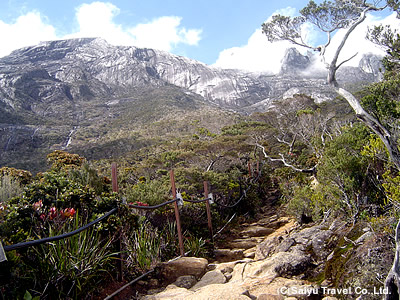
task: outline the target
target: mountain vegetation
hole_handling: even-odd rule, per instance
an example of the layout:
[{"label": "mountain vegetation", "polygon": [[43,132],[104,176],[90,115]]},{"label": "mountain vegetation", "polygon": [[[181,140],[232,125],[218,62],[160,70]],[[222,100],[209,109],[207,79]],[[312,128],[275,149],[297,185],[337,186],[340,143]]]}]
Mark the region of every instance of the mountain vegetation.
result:
[{"label": "mountain vegetation", "polygon": [[[345,63],[350,60],[356,55],[339,62],[339,57],[352,32],[366,19],[368,13],[375,11],[382,11],[388,8],[399,13],[399,1],[325,1],[319,5],[312,1],[300,11],[301,16],[292,18],[279,15],[274,16],[272,21],[263,24],[263,32],[270,41],[281,40],[287,40],[295,44],[319,51],[324,60],[326,48],[330,46],[332,33],[340,29],[345,29],[345,33],[340,43],[334,51],[334,55],[327,64],[328,73],[327,78],[327,83],[334,87],[338,94],[342,96],[353,109],[360,121],[376,134],[384,145],[392,163],[399,172],[400,168],[400,151],[398,141],[398,102],[397,83],[398,47],[399,34],[397,30],[387,27],[379,26],[369,31],[369,39],[386,48],[388,54],[383,64],[387,71],[385,80],[371,88],[370,94],[364,98],[363,104],[351,93],[340,86],[336,79],[337,70]],[[387,278],[385,285],[389,289],[391,296],[386,296],[387,299],[393,299],[400,288],[400,278],[398,256],[400,252],[400,220],[396,237],[397,248],[395,260],[391,271]],[[314,47],[306,44],[302,39],[301,26],[307,21],[328,35],[325,45]]]}]

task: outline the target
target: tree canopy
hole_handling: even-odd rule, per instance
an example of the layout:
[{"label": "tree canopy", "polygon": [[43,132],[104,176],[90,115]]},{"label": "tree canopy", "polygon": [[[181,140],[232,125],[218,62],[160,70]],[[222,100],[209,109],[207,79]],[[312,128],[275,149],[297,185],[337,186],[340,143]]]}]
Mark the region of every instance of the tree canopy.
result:
[{"label": "tree canopy", "polygon": [[[263,32],[270,41],[284,40],[320,52],[328,70],[327,75],[327,81],[351,106],[359,119],[373,131],[381,139],[388,151],[390,157],[395,166],[400,170],[400,152],[398,148],[397,136],[394,132],[397,126],[384,122],[377,115],[373,108],[383,107],[383,105],[374,106],[373,103],[386,102],[386,112],[390,111],[394,117],[393,113],[398,113],[398,93],[391,97],[392,101],[381,101],[382,97],[373,97],[363,103],[369,103],[365,108],[354,95],[340,86],[336,79],[337,70],[345,63],[354,57],[357,53],[339,62],[339,56],[352,32],[365,20],[368,13],[388,9],[395,11],[400,15],[400,0],[389,0],[385,1],[379,0],[372,1],[360,0],[346,0],[324,1],[319,4],[312,0],[300,11],[300,16],[293,17],[274,15],[271,20],[262,25]],[[386,80],[393,78],[399,65],[400,49],[399,35],[396,30],[381,26],[370,31],[368,36],[370,40],[386,48],[388,56],[385,61],[385,66],[387,70]],[[307,44],[302,34],[305,24],[312,24],[327,35],[325,44],[317,46]],[[326,48],[332,46],[331,42],[332,36],[338,29],[344,29],[345,33],[340,43],[334,50],[334,56],[327,63],[325,54]],[[386,97],[388,94],[377,89],[375,91]],[[390,94],[395,91],[392,87]]]}]

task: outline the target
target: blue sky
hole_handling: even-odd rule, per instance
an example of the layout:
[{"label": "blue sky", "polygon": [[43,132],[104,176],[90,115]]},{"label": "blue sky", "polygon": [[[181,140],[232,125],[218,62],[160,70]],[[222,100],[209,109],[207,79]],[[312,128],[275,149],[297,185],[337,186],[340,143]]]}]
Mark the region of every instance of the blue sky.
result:
[{"label": "blue sky", "polygon": [[[154,48],[185,56],[212,65],[229,68],[239,68],[254,71],[265,71],[276,72],[279,61],[288,45],[283,43],[270,44],[262,35],[260,30],[261,24],[275,13],[279,12],[289,15],[295,15],[309,1],[301,0],[282,0],[278,1],[260,0],[204,0],[200,1],[180,0],[112,0],[108,1],[56,0],[0,0],[0,56],[6,55],[12,50],[25,46],[33,45],[42,41],[67,38],[100,36],[112,44]],[[349,45],[349,51],[371,50],[369,46],[359,48],[359,40],[364,39],[364,33],[358,33],[357,40],[353,46]],[[308,36],[309,41],[316,43],[321,37],[309,29]],[[400,27],[399,22],[391,15],[387,22],[395,22],[395,26]],[[380,22],[382,17],[369,18],[368,23]]]}]

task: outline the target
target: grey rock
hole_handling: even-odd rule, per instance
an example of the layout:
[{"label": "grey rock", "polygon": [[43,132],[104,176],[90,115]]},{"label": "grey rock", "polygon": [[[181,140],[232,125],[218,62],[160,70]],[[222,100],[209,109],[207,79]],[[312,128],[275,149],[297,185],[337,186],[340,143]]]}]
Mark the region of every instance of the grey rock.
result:
[{"label": "grey rock", "polygon": [[282,61],[281,69],[280,73],[287,74],[295,74],[305,70],[309,67],[310,67],[311,61],[309,56],[303,55],[295,48],[289,48],[286,52]]},{"label": "grey rock", "polygon": [[205,286],[212,284],[224,284],[227,280],[227,279],[223,273],[219,270],[214,270],[206,273],[191,289],[193,291],[195,291]]},{"label": "grey rock", "polygon": [[273,232],[274,232],[274,229],[257,225],[253,226],[250,226],[241,232],[242,236],[255,237],[267,236]]},{"label": "grey rock", "polygon": [[185,275],[177,278],[177,280],[172,284],[178,287],[189,289],[194,286],[197,282],[197,280],[195,276],[191,275]]},{"label": "grey rock", "polygon": [[275,236],[273,237],[269,237],[265,239],[262,243],[258,244],[256,248],[255,259],[257,260],[266,258],[274,253],[275,253],[277,247],[280,243],[282,239],[281,237]]},{"label": "grey rock", "polygon": [[295,239],[289,237],[289,238],[284,239],[276,248],[275,252],[277,253],[280,252],[284,252],[288,251],[291,247],[295,245],[296,243]]}]

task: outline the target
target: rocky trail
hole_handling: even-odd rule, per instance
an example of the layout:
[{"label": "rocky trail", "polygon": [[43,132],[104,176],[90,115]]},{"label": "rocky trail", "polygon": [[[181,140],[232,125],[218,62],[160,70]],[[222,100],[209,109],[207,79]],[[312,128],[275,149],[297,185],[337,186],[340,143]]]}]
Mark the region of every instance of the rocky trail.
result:
[{"label": "rocky trail", "polygon": [[326,300],[343,299],[382,299],[381,295],[376,295],[372,291],[365,295],[354,289],[361,287],[376,288],[380,286],[393,258],[390,243],[362,222],[356,226],[334,218],[326,222],[300,225],[294,218],[287,216],[281,208],[273,204],[264,206],[253,222],[239,222],[238,226],[225,231],[216,241],[215,257],[209,261],[203,258],[183,257],[161,264],[153,275],[139,282],[131,288],[131,293],[115,299],[141,299],[145,300],[168,299],[216,299],[220,300],[245,299],[280,299],[322,299]]},{"label": "rocky trail", "polygon": [[160,271],[163,283],[169,283],[165,288],[148,290],[147,295],[139,298],[148,300],[157,299],[290,299],[324,299],[317,285],[303,279],[308,270],[318,268],[319,263],[330,254],[324,246],[325,242],[333,236],[333,229],[316,226],[304,229],[292,218],[284,215],[280,215],[271,207],[265,207],[255,223],[243,223],[218,240],[215,252],[215,261],[209,263],[205,258],[185,257],[162,264]]}]

